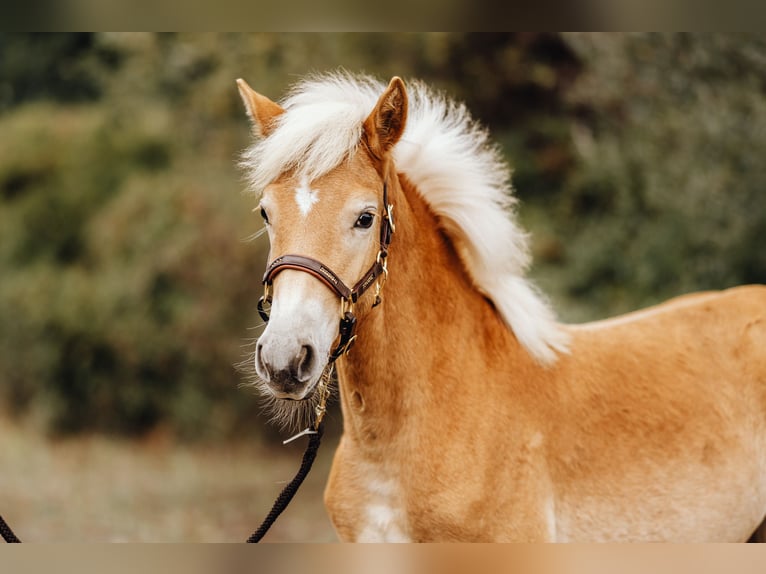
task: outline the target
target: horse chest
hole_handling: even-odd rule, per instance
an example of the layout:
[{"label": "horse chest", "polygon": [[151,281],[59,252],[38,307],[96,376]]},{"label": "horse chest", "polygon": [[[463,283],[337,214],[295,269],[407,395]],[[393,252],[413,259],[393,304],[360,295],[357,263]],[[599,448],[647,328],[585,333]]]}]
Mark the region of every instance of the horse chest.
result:
[{"label": "horse chest", "polygon": [[366,487],[366,496],[362,504],[357,526],[358,533],[357,542],[411,542],[407,532],[404,508],[400,501],[398,486],[394,480],[377,477],[371,477],[368,481]]},{"label": "horse chest", "polygon": [[342,445],[337,451],[325,496],[325,502],[332,521],[341,540],[361,542],[408,542],[412,540],[408,533],[407,520],[400,483],[377,464],[361,463],[357,460],[350,464]]}]

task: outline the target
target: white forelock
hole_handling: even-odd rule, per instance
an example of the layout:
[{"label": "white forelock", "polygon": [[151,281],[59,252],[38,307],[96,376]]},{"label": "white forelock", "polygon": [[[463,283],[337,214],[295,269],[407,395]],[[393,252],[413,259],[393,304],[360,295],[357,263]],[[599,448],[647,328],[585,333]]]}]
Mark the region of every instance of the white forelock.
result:
[{"label": "white forelock", "polygon": [[[405,174],[438,217],[454,244],[477,289],[490,299],[522,345],[540,362],[552,364],[558,352],[566,352],[568,339],[544,298],[524,276],[530,262],[527,234],[516,223],[509,168],[496,146],[491,143],[487,131],[472,119],[464,105],[449,100],[419,81],[407,82],[409,101],[408,118],[404,134],[393,150],[396,169]],[[285,109],[272,133],[249,148],[243,156],[243,165],[248,171],[253,189],[258,192],[284,172],[294,170],[309,182],[329,172],[355,152],[362,136],[362,125],[387,85],[367,76],[354,76],[343,72],[309,78],[296,85],[282,104]]]}]

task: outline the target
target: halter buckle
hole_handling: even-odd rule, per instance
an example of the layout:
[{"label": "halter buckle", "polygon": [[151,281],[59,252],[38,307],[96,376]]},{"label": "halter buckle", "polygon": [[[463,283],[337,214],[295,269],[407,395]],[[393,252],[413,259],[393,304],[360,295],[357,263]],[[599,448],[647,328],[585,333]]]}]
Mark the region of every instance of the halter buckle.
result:
[{"label": "halter buckle", "polygon": [[341,308],[343,312],[339,325],[337,344],[330,354],[330,362],[333,362],[342,356],[348,354],[356,339],[356,317],[351,309],[353,309],[353,304],[342,299]]},{"label": "halter buckle", "polygon": [[[271,283],[264,283],[264,292],[263,296],[259,300],[257,306],[258,313],[264,321],[264,322],[268,323],[270,316],[272,298],[271,295]],[[265,306],[268,305],[268,308]]]},{"label": "halter buckle", "polygon": [[354,302],[349,297],[348,299],[344,298],[340,298],[340,315],[341,319],[344,319],[347,312],[353,313],[354,306]]},{"label": "halter buckle", "polygon": [[387,258],[381,257],[382,253],[379,251],[378,257],[378,261],[381,265],[382,269],[382,273],[376,282],[376,286],[375,297],[372,307],[377,307],[382,301],[381,295],[383,287],[385,284],[388,276],[387,263]]}]

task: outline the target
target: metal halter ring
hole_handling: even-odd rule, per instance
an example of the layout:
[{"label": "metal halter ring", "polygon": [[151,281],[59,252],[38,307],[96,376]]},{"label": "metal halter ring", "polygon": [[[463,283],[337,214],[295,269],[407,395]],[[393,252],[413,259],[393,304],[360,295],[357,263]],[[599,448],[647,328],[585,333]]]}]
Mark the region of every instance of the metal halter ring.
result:
[{"label": "metal halter ring", "polygon": [[[259,300],[257,305],[257,309],[260,316],[267,324],[270,318],[271,305],[272,301],[271,292],[271,284],[264,284],[264,294]],[[268,309],[264,308],[268,304]]]}]

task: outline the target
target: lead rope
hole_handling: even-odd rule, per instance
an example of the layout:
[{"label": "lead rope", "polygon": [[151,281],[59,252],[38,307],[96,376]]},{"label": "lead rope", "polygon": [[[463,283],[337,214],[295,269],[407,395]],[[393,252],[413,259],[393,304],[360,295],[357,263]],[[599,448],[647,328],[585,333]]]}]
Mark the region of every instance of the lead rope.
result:
[{"label": "lead rope", "polygon": [[334,368],[335,359],[331,358],[320,379],[318,391],[320,395],[319,401],[315,409],[316,418],[313,428],[309,427],[292,437],[283,441],[284,445],[300,437],[309,434],[310,438],[299,469],[292,481],[286,485],[275,501],[271,510],[258,528],[245,542],[250,543],[258,543],[268,531],[279,516],[288,506],[311,469],[317,454],[320,444],[324,429],[323,418],[326,411],[326,402],[329,395],[329,386]]},{"label": "lead rope", "polygon": [[0,518],[0,534],[3,538],[6,543],[21,543],[21,541],[15,534],[5,521],[1,515]]},{"label": "lead rope", "polygon": [[311,435],[298,472],[291,482],[284,488],[275,501],[271,510],[257,530],[247,539],[246,543],[256,543],[260,541],[283,511],[284,511],[291,501],[311,469],[318,450],[323,432],[324,426],[320,423]]}]

